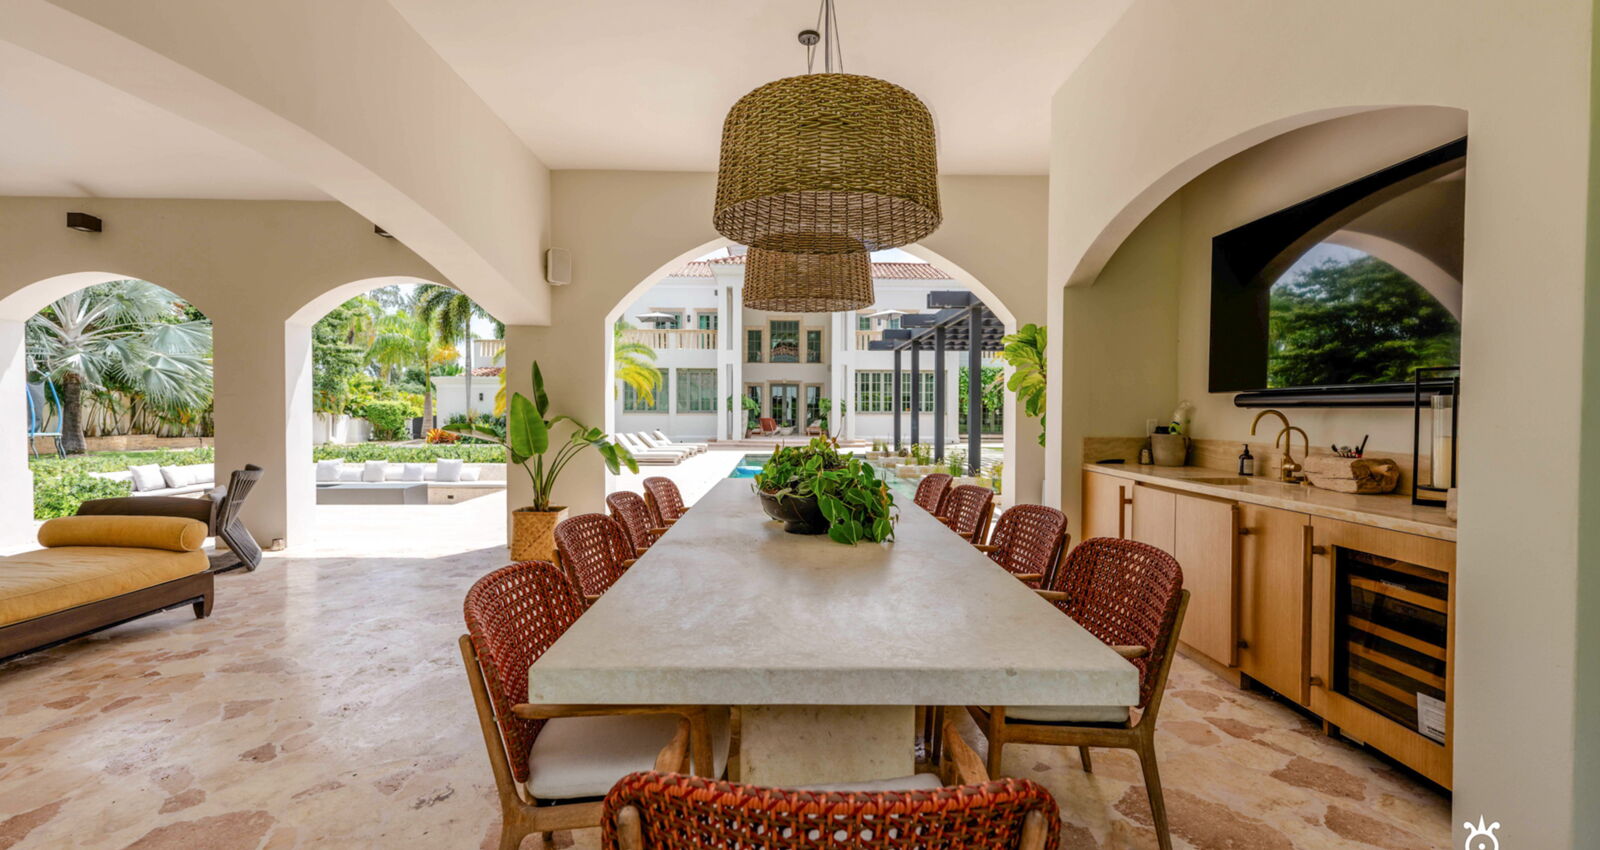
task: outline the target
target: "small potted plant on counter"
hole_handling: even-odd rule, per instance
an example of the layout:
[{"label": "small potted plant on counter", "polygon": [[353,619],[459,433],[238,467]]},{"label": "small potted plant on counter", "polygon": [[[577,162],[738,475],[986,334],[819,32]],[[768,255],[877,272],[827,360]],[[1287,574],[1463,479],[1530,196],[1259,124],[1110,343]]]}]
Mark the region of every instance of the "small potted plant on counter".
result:
[{"label": "small potted plant on counter", "polygon": [[871,466],[860,459],[840,453],[832,440],[813,438],[807,446],[779,447],[754,480],[754,487],[768,516],[784,523],[786,532],[801,534],[827,534],[836,542],[851,544],[864,540],[882,542],[893,537],[894,502],[886,484],[878,479]]},{"label": "small potted plant on counter", "polygon": [[[508,407],[505,438],[469,425],[449,427],[450,431],[499,445],[509,453],[511,463],[522,466],[532,482],[532,504],[512,511],[512,560],[552,560],[554,555],[553,529],[567,514],[567,507],[550,505],[551,499],[558,477],[568,463],[584,450],[593,447],[599,452],[609,471],[616,475],[624,467],[633,473],[638,471],[637,462],[624,446],[612,443],[600,429],[587,427],[568,416],[548,414],[549,403],[538,362],[533,363],[533,400],[513,392]],[[552,446],[552,431],[563,422],[573,430],[548,459]]]}]

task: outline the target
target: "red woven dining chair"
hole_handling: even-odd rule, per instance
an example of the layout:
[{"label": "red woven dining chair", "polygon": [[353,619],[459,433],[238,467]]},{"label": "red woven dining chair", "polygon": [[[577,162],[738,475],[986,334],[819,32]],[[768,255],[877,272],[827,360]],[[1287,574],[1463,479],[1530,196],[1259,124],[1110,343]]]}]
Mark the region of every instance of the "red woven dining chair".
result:
[{"label": "red woven dining chair", "polygon": [[697,772],[720,774],[728,750],[725,714],[697,706],[544,706],[527,704],[529,669],[584,611],[583,600],[560,570],[549,562],[531,561],[503,567],[478,580],[465,596],[464,611],[467,630],[459,642],[502,810],[501,850],[515,850],[530,833],[545,833],[545,846],[551,846],[551,832],[599,825],[602,807],[600,800],[617,778],[642,769],[684,771],[692,752]]},{"label": "red woven dining chair", "polygon": [[960,485],[949,491],[942,501],[938,517],[943,523],[972,544],[981,544],[985,542],[993,506],[994,490],[976,485]]},{"label": "red woven dining chair", "polygon": [[1043,505],[1017,505],[1003,512],[995,524],[988,544],[980,544],[976,547],[987,554],[991,559],[1031,587],[1040,588],[1043,582],[1051,578],[1061,551],[1065,549],[1070,538],[1066,531],[1068,519],[1061,511]]},{"label": "red woven dining chair", "polygon": [[1157,716],[1189,597],[1178,561],[1162,550],[1136,541],[1110,538],[1091,538],[1075,547],[1062,563],[1050,588],[1039,592],[1066,615],[1129,660],[1138,669],[1140,685],[1136,716],[1124,706],[1045,706],[968,707],[989,743],[989,773],[999,776],[1004,746],[1009,743],[1078,746],[1084,771],[1092,771],[1089,747],[1133,749],[1139,756],[1160,848],[1170,850],[1171,842],[1154,747]]},{"label": "red woven dining chair", "polygon": [[1027,779],[1009,779],[977,784],[909,791],[843,792],[775,789],[658,772],[641,772],[623,778],[606,797],[600,845],[607,850],[688,850],[692,848],[740,848],[746,850],[813,850],[817,848],[963,848],[967,850],[1054,850],[1059,846],[1060,819],[1055,801],[1043,787]]},{"label": "red woven dining chair", "polygon": [[635,550],[621,524],[602,514],[592,513],[571,517],[558,524],[553,531],[558,561],[567,572],[573,584],[590,604],[597,599],[635,562]]},{"label": "red woven dining chair", "polygon": [[643,480],[644,498],[656,527],[668,527],[682,517],[687,510],[678,487],[671,479],[654,475]]},{"label": "red woven dining chair", "polygon": [[649,509],[642,497],[634,492],[625,490],[607,494],[605,501],[610,511],[611,518],[622,526],[634,548],[636,556],[641,556],[666,529],[655,525],[652,521]]},{"label": "red woven dining chair", "polygon": [[938,516],[940,506],[954,477],[947,473],[931,473],[921,478],[913,498],[914,503],[929,513]]}]

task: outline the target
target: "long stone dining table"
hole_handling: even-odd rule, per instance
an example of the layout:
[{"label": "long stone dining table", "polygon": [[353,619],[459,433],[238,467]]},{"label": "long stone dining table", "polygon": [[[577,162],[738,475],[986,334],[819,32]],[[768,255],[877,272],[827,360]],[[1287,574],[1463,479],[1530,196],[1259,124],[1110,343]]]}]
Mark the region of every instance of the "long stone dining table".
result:
[{"label": "long stone dining table", "polygon": [[739,707],[740,715],[739,781],[782,786],[891,779],[913,773],[915,705],[1134,705],[1139,691],[1136,668],[920,508],[902,501],[893,543],[842,545],[822,536],[790,534],[765,516],[748,478],[722,480],[681,518],[529,669],[529,701],[548,704],[687,704]]}]

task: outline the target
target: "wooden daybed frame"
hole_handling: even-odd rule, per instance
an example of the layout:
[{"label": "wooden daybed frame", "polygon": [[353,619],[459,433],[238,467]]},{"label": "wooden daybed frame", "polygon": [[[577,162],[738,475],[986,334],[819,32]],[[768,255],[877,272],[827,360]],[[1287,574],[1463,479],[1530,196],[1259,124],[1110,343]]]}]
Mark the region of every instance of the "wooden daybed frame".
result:
[{"label": "wooden daybed frame", "polygon": [[0,662],[58,645],[111,627],[191,603],[197,619],[208,617],[212,609],[214,594],[214,573],[208,570],[169,581],[0,627]]}]

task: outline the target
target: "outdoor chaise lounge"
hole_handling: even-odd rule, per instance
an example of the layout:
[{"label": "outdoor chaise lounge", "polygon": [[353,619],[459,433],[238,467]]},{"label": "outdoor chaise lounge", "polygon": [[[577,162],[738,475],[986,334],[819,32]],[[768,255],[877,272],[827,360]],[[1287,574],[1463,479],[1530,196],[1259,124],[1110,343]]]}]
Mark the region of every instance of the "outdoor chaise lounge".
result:
[{"label": "outdoor chaise lounge", "polygon": [[613,435],[614,439],[630,452],[638,463],[645,464],[678,464],[689,454],[682,450],[665,450],[652,448],[635,437],[628,434],[619,433]]},{"label": "outdoor chaise lounge", "polygon": [[212,607],[214,580],[207,557],[200,548],[207,534],[203,522],[175,517],[85,516],[52,519],[42,525],[38,533],[39,549],[0,558],[0,660],[42,649],[77,637],[181,605],[192,604],[196,617],[207,617]]},{"label": "outdoor chaise lounge", "polygon": [[687,450],[694,454],[702,453],[708,450],[708,444],[700,443],[675,441],[668,437],[660,430],[649,432],[638,432],[637,436],[645,443],[653,448],[675,450]]}]

